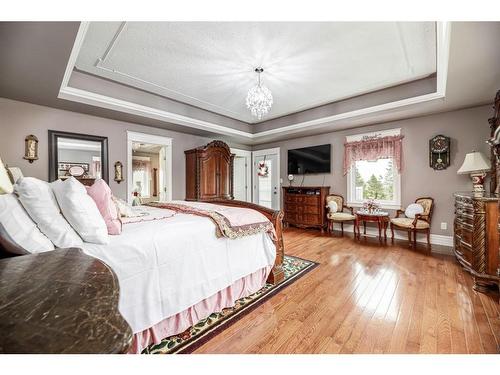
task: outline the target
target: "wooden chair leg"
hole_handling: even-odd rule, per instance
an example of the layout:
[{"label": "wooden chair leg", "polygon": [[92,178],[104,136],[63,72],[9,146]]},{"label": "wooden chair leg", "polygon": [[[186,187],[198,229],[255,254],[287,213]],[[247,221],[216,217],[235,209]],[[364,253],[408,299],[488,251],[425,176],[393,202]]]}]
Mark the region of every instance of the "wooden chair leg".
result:
[{"label": "wooden chair leg", "polygon": [[343,237],[344,233],[344,228],[343,227],[344,223],[342,221],[341,223],[341,234]]},{"label": "wooden chair leg", "polygon": [[411,230],[408,230],[407,233],[408,235],[409,247],[413,246],[412,245],[412,243]]},{"label": "wooden chair leg", "polygon": [[430,236],[430,229],[431,228],[427,229],[427,245],[429,253],[431,251]]},{"label": "wooden chair leg", "polygon": [[392,222],[390,223],[391,235],[391,241],[393,244],[394,240],[394,228]]},{"label": "wooden chair leg", "polygon": [[415,250],[417,246],[416,245],[416,239],[417,231],[415,230],[411,232],[413,232],[413,246]]}]

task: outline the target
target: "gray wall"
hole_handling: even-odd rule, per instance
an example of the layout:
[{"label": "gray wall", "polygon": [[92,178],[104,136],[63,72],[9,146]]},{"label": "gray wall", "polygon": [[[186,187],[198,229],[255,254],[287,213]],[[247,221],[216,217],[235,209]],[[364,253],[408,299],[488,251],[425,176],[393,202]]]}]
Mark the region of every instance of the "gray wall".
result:
[{"label": "gray wall", "polygon": [[[327,143],[331,143],[333,155],[331,174],[305,177],[304,185],[321,185],[324,179],[325,185],[331,186],[331,191],[340,193],[346,196],[346,178],[342,175],[343,144],[347,135],[400,127],[404,136],[402,186],[402,205],[406,206],[419,196],[433,196],[436,200],[436,207],[433,218],[432,234],[451,235],[453,218],[453,192],[472,189],[469,177],[455,174],[468,151],[477,150],[488,153],[489,149],[485,142],[489,134],[487,119],[492,116],[491,106],[482,106],[473,108],[353,129],[254,146],[254,150],[276,147],[281,147],[281,176],[287,185],[287,149]],[[184,150],[205,144],[213,139],[108,119],[0,98],[0,155],[6,164],[21,167],[25,174],[47,180],[48,176],[48,129],[107,136],[109,140],[110,186],[116,196],[125,197],[127,182],[119,184],[112,181],[113,172],[112,167],[115,161],[122,161],[126,174],[126,130],[166,136],[173,138],[173,199],[183,199],[185,192],[185,165]],[[443,171],[435,171],[428,166],[428,140],[437,133],[452,137],[451,167]],[[35,134],[39,139],[39,160],[31,164],[22,159],[24,152],[24,138],[29,134]],[[448,230],[440,230],[440,222],[447,222]],[[233,147],[242,147],[233,143]]]},{"label": "gray wall", "polygon": [[[0,98],[0,156],[7,165],[20,167],[25,175],[48,180],[48,130],[55,130],[96,135],[108,137],[109,156],[110,186],[115,195],[125,199],[127,186],[127,181],[117,184],[113,179],[113,166],[116,161],[121,161],[124,166],[124,174],[127,170],[127,143],[126,134],[127,130],[164,136],[173,138],[173,199],[185,199],[185,163],[184,150],[204,145],[213,139],[129,123],[36,105]],[[29,134],[34,134],[39,140],[39,159],[31,164],[22,158],[24,154],[24,139]]]},{"label": "gray wall", "polygon": [[[487,120],[492,114],[491,106],[483,106],[473,108],[370,126],[260,145],[253,147],[257,150],[276,147],[280,147],[280,168],[284,186],[288,186],[287,173],[287,150],[297,148],[329,143],[332,144],[332,174],[310,175],[305,176],[303,185],[320,185],[331,186],[330,191],[342,194],[346,199],[347,195],[347,181],[342,171],[345,136],[384,129],[399,128],[405,137],[403,143],[403,170],[401,177],[402,204],[403,208],[414,201],[416,197],[429,196],[434,198],[436,203],[433,217],[431,233],[442,235],[452,235],[453,230],[454,204],[452,194],[456,191],[469,191],[472,187],[469,176],[456,174],[464,159],[466,153],[476,150],[482,151],[488,156],[489,148],[485,142],[489,137],[489,126]],[[428,166],[428,139],[438,134],[442,134],[451,137],[451,165],[445,171],[435,171]],[[447,222],[448,226],[447,230],[440,230],[440,222]]]}]

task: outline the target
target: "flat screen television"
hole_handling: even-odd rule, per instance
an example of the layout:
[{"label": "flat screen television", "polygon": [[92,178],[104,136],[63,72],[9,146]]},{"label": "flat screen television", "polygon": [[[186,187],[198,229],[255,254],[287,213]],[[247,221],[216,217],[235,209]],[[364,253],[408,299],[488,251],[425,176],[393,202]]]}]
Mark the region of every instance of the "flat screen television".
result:
[{"label": "flat screen television", "polygon": [[331,145],[329,144],[288,150],[288,174],[311,174],[330,173],[331,169]]}]

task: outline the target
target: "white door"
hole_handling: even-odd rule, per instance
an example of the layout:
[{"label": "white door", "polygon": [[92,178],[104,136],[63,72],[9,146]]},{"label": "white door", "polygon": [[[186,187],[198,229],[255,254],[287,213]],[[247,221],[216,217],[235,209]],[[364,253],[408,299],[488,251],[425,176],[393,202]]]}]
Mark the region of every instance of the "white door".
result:
[{"label": "white door", "polygon": [[233,191],[234,199],[243,201],[247,201],[247,191],[249,188],[247,178],[247,161],[245,157],[240,156],[236,155],[234,159],[233,168]]},{"label": "white door", "polygon": [[233,167],[233,193],[234,199],[243,201],[252,202],[252,196],[252,152],[250,151],[232,148],[230,152],[234,154]]},{"label": "white door", "polygon": [[[278,210],[280,207],[280,192],[279,157],[279,152],[267,153],[260,151],[254,152],[253,167],[254,171],[253,175],[254,181],[254,203],[270,208]],[[265,168],[261,167],[265,164]]]}]

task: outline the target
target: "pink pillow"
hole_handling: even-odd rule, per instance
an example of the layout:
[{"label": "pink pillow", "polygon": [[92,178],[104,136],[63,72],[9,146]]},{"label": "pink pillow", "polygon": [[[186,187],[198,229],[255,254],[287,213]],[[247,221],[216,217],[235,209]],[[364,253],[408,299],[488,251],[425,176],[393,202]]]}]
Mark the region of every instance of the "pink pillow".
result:
[{"label": "pink pillow", "polygon": [[94,201],[107,226],[108,234],[113,235],[121,234],[122,229],[122,225],[117,208],[112,198],[112,194],[111,190],[107,184],[103,179],[97,179],[92,186],[86,188],[89,195]]}]

